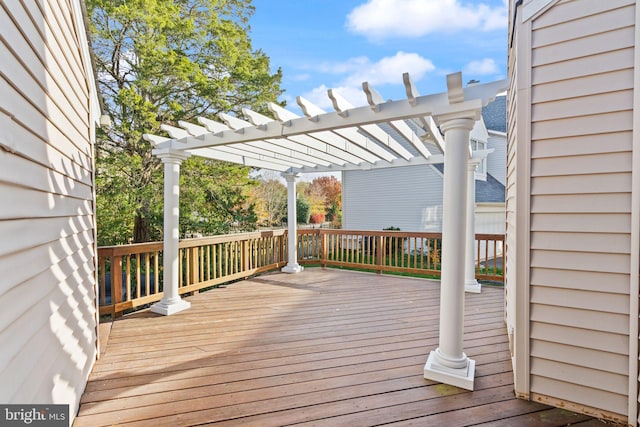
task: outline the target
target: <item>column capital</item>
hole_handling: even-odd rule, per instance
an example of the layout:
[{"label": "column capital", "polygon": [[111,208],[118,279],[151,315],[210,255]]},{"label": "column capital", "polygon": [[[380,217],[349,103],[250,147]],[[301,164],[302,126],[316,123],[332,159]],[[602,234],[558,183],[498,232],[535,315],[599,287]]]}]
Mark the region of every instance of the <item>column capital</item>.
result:
[{"label": "column capital", "polygon": [[438,117],[437,121],[439,125],[442,132],[445,133],[449,130],[456,129],[460,129],[468,131],[472,130],[475,124],[478,119],[475,115],[460,115],[456,114],[451,117],[446,117],[450,115],[447,115]]},{"label": "column capital", "polygon": [[190,157],[192,155],[184,151],[179,150],[167,149],[154,149],[152,152],[153,155],[162,160],[163,163],[174,163],[181,164],[182,161]]},{"label": "column capital", "polygon": [[300,173],[283,172],[281,175],[287,182],[297,182],[297,181],[300,177]]}]

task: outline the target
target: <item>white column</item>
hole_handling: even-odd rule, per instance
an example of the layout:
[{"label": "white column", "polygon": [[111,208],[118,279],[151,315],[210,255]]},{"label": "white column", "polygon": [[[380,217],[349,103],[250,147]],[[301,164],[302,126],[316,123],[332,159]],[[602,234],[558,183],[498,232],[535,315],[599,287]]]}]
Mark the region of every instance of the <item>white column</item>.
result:
[{"label": "white column", "polygon": [[440,127],[444,134],[445,144],[445,163],[444,176],[441,287],[439,347],[430,353],[424,369],[425,378],[468,389],[473,390],[475,362],[463,352],[465,258],[466,235],[467,167],[469,156],[469,136],[475,122],[471,114],[441,120]]},{"label": "white column", "polygon": [[288,262],[286,266],[282,268],[282,272],[289,273],[300,273],[304,268],[297,263],[297,233],[296,186],[296,182],[300,175],[293,173],[283,173],[282,175],[287,182],[288,199],[287,203],[288,213],[287,219],[288,229]]},{"label": "white column", "polygon": [[191,303],[180,298],[178,286],[179,265],[178,261],[179,251],[179,189],[180,167],[182,161],[190,156],[188,153],[171,151],[157,153],[156,156],[161,159],[164,165],[164,212],[163,285],[163,299],[150,307],[152,312],[164,315],[170,315],[189,308]]},{"label": "white column", "polygon": [[475,159],[470,159],[467,168],[467,222],[466,232],[467,238],[466,245],[465,268],[465,292],[481,293],[481,284],[475,279],[475,213],[476,209],[475,190],[475,172],[481,160]]}]

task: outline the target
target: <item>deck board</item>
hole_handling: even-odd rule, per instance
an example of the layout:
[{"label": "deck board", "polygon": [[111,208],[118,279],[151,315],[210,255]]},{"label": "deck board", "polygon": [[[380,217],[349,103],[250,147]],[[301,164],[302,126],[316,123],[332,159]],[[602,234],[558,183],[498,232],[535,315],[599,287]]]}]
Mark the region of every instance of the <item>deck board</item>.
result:
[{"label": "deck board", "polygon": [[166,318],[146,311],[123,317],[113,323],[105,348],[90,377],[74,426],[81,427],[119,424],[149,426],[212,425],[221,426],[254,425],[259,427],[290,425],[321,426],[426,425],[534,425],[541,420],[558,420],[558,425],[589,420],[587,417],[566,414],[537,403],[515,399],[508,341],[503,320],[503,288],[484,287],[482,293],[465,295],[465,352],[477,362],[475,390],[471,392],[423,379],[423,368],[429,351],[437,347],[439,324],[439,282],[425,280],[327,269],[311,268],[298,275],[269,274],[189,297],[191,309]]}]

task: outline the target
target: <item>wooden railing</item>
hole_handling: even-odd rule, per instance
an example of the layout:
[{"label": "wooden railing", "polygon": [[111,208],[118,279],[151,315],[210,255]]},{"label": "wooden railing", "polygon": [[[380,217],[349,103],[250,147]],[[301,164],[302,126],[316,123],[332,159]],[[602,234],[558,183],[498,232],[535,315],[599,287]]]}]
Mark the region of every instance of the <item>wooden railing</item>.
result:
[{"label": "wooden railing", "polygon": [[[179,294],[195,293],[202,289],[244,278],[263,272],[279,268],[286,264],[286,230],[236,234],[183,240],[179,244]],[[162,242],[104,247],[98,248],[98,274],[100,315],[108,315],[117,316],[134,308],[158,301],[162,298],[162,267]]]},{"label": "wooden railing", "polygon": [[[364,231],[312,229],[298,231],[298,260],[300,264],[362,269],[380,273],[387,272],[416,274],[440,277],[441,246],[441,233],[427,233],[388,231]],[[179,294],[192,294],[207,288],[283,267],[287,261],[286,229],[273,231],[236,234],[183,240],[179,243]],[[160,300],[163,295],[162,290],[163,246],[161,242],[104,247],[98,248],[98,271],[100,315],[118,316],[125,312]],[[478,234],[476,238],[477,251],[476,278],[502,282],[503,251],[504,235]]]},{"label": "wooden railing", "polygon": [[[406,273],[440,277],[442,238],[442,233],[429,233],[390,231],[367,231],[312,229],[313,230],[298,230],[298,256],[300,264],[305,264],[362,269],[381,273],[385,272]],[[503,282],[504,250],[504,235],[492,234],[476,234],[476,279]]]}]

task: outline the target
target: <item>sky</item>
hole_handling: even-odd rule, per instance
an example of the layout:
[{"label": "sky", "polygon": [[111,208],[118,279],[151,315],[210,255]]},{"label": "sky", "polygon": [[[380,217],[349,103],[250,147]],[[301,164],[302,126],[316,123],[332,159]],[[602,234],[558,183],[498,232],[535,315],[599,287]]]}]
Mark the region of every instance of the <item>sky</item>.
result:
[{"label": "sky", "polygon": [[256,10],[250,21],[252,46],[265,52],[274,70],[282,68],[283,76],[281,87],[286,91],[280,99],[287,101],[287,108],[300,114],[295,99],[300,95],[328,111],[334,111],[326,90],[334,89],[355,106],[366,105],[366,99],[361,88],[362,82],[367,81],[386,99],[398,100],[406,98],[401,74],[408,72],[421,95],[446,91],[446,74],[462,70],[464,83],[474,79],[483,83],[506,78],[507,28],[507,0],[252,0]]}]

